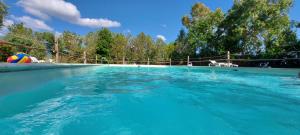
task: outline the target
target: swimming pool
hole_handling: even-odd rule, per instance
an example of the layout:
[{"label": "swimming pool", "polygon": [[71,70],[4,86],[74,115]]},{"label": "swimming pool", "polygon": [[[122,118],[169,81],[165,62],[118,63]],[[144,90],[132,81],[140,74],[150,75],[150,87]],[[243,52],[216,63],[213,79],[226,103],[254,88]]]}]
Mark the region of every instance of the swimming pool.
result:
[{"label": "swimming pool", "polygon": [[294,135],[300,134],[300,81],[297,77],[297,69],[272,69],[238,68],[238,70],[219,68],[198,67],[194,68],[181,67],[153,68],[98,67],[87,67],[89,68],[59,69],[5,73],[0,74],[0,135],[21,134],[67,134],[74,135],[78,134],[125,135],[216,135],[224,134],[229,135],[251,134]]}]

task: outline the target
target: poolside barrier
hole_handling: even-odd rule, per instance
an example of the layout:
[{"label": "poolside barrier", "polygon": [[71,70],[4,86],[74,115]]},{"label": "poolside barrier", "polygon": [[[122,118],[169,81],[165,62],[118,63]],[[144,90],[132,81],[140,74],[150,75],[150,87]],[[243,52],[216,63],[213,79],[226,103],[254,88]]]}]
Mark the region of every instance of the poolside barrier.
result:
[{"label": "poolside barrier", "polygon": [[[143,57],[143,58],[129,57],[125,55],[121,57],[111,59],[102,57],[98,54],[91,53],[87,50],[83,50],[80,52],[72,53],[65,51],[59,49],[58,37],[55,37],[54,47],[52,51],[52,49],[45,48],[41,48],[9,42],[4,40],[0,40],[0,46],[5,46],[13,48],[13,52],[8,52],[4,50],[0,50],[0,54],[2,54],[2,57],[0,57],[0,62],[6,62],[7,58],[18,51],[27,53],[31,50],[34,50],[38,52],[46,52],[45,56],[36,57],[42,60],[46,63],[51,63],[55,62],[56,64],[63,63],[93,64],[99,64],[97,63],[106,64],[133,64],[156,65],[170,65],[168,66],[177,65],[189,65],[190,63],[196,66],[206,66],[211,62],[208,60],[214,60],[218,62],[227,63],[233,63],[238,65],[241,67],[264,67],[264,63],[268,63],[268,67],[281,67],[296,68],[300,68],[300,51],[292,51],[290,57],[284,58],[269,59],[267,58],[261,58],[248,54],[232,54],[232,52],[228,51],[221,54],[218,54],[207,57],[195,56],[187,56],[183,58],[172,58],[172,56],[168,57],[154,58],[147,56]],[[41,44],[47,44],[42,41],[33,40]],[[16,36],[19,38],[24,38],[20,37]],[[300,79],[300,75],[296,74],[298,75]]]}]

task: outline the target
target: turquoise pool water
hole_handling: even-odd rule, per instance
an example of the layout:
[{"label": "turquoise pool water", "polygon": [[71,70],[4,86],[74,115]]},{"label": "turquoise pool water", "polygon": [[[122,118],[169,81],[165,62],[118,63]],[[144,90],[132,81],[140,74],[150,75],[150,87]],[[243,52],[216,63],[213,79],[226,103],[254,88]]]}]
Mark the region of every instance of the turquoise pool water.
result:
[{"label": "turquoise pool water", "polygon": [[296,79],[298,70],[239,68],[239,70],[201,67],[197,68],[178,67],[164,68],[132,68],[110,67],[90,67],[86,68],[48,70],[32,71],[0,74],[0,135],[21,134],[47,134],[51,135],[62,134],[73,135],[88,134],[111,135],[230,135],[300,135],[300,79]]}]

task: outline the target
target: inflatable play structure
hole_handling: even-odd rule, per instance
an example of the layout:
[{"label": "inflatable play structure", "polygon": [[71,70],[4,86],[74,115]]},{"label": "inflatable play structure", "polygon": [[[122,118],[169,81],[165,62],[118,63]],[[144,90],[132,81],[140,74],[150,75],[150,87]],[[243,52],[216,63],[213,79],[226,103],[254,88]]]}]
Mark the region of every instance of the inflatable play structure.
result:
[{"label": "inflatable play structure", "polygon": [[16,55],[10,56],[7,60],[8,63],[21,63],[19,64],[24,63],[31,63],[32,61],[29,55],[28,55],[24,53],[17,53]]}]

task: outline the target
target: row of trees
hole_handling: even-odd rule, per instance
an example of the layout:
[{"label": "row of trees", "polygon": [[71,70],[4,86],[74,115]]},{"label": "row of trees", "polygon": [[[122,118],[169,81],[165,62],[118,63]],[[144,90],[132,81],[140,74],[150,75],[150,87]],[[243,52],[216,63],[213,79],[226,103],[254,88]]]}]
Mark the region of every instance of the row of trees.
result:
[{"label": "row of trees", "polygon": [[[287,55],[300,50],[300,44],[295,31],[300,24],[289,20],[288,12],[293,3],[293,0],[235,0],[231,9],[226,14],[220,8],[213,11],[201,3],[196,3],[192,8],[190,14],[182,17],[182,23],[185,28],[180,31],[176,40],[172,43],[167,44],[162,39],[154,39],[145,33],[141,33],[136,36],[129,35],[125,35],[121,33],[114,33],[109,30],[104,28],[94,32],[90,32],[84,37],[72,32],[66,31],[55,39],[55,34],[48,32],[35,32],[31,29],[26,27],[22,24],[15,24],[9,27],[9,32],[3,39],[18,46],[0,46],[2,61],[6,57],[18,51],[25,52],[41,59],[48,57],[54,56],[55,52],[54,45],[56,40],[58,41],[61,62],[82,62],[84,52],[86,52],[89,62],[95,63],[96,55],[99,60],[107,62],[112,61],[120,63],[125,56],[126,61],[137,62],[146,62],[148,58],[152,61],[168,61],[170,58],[175,59],[184,59],[188,56],[193,58],[223,55],[228,51],[252,58],[281,58]],[[7,14],[5,5],[0,2],[0,26],[3,26],[3,17]]]},{"label": "row of trees", "polygon": [[55,40],[57,40],[59,48],[60,60],[62,62],[73,62],[78,63],[83,61],[84,51],[88,55],[86,55],[88,62],[94,63],[96,59],[96,55],[99,60],[106,62],[120,62],[123,60],[123,56],[127,61],[136,62],[142,62],[147,61],[148,58],[152,60],[159,61],[164,61],[169,59],[172,52],[172,45],[167,45],[163,40],[159,39],[155,40],[151,37],[145,33],[141,33],[135,37],[130,35],[126,35],[119,33],[114,33],[107,29],[101,29],[95,32],[90,32],[85,36],[81,36],[75,33],[67,31],[64,32],[55,39],[55,34],[48,32],[35,32],[31,29],[25,27],[22,23],[9,26],[7,35],[2,38],[8,42],[14,45],[7,45],[1,46],[0,50],[6,54],[3,53],[1,54],[7,57],[17,52],[24,52],[40,59],[54,58],[56,52],[55,47]]},{"label": "row of trees", "polygon": [[[162,39],[154,39],[145,33],[141,33],[135,37],[130,35],[126,35],[119,33],[114,33],[105,28],[95,32],[91,32],[84,36],[81,36],[75,33],[68,31],[63,32],[62,34],[56,37],[53,33],[47,32],[36,32],[31,29],[24,26],[21,22],[20,24],[14,24],[8,27],[8,33],[2,39],[12,44],[0,45],[0,60],[5,61],[7,57],[17,52],[24,52],[40,59],[54,58],[54,54],[56,53],[55,46],[55,42],[57,41],[59,48],[60,62],[66,62],[75,63],[83,61],[84,52],[86,52],[86,56],[89,62],[95,63],[96,57],[100,60],[106,62],[118,61],[119,62],[126,58],[126,61],[133,62],[143,62],[149,59],[157,61],[161,61],[168,60],[172,52],[172,45],[167,45]],[[3,19],[7,13],[7,9],[4,3],[0,2],[0,27],[3,27]]]},{"label": "row of trees", "polygon": [[214,11],[211,10],[202,3],[196,3],[192,8],[190,15],[185,16],[182,18],[182,22],[186,29],[181,30],[177,39],[175,42],[175,52],[177,57],[190,56],[197,57],[222,55],[229,51],[233,53],[259,58],[275,58],[282,57],[290,52],[300,50],[300,44],[297,38],[296,31],[296,27],[299,27],[299,23],[292,23],[288,15],[289,10],[293,4],[293,0],[234,0],[234,5],[227,13],[223,13],[219,8]]},{"label": "row of trees", "polygon": [[172,45],[168,45],[161,39],[157,39],[155,40],[150,36],[143,33],[138,34],[136,37],[130,35],[126,35],[119,33],[113,33],[107,29],[103,29],[98,31],[89,33],[85,38],[87,54],[92,54],[90,57],[96,56],[94,54],[96,54],[107,60],[118,61],[122,61],[126,57],[126,61],[137,62],[144,62],[148,60],[146,59],[150,59],[153,61],[165,61],[169,59],[172,52]]}]

